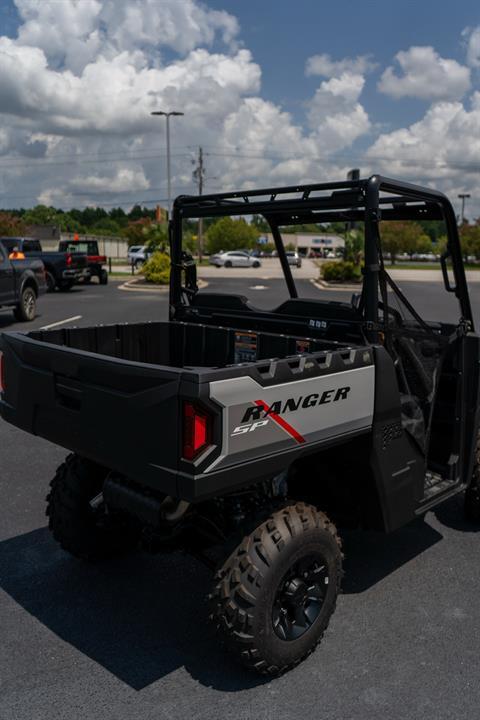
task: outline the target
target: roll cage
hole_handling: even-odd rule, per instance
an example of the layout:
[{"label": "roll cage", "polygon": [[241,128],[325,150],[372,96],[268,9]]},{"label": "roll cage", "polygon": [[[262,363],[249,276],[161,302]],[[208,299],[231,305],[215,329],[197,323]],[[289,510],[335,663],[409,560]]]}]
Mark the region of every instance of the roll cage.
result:
[{"label": "roll cage", "polygon": [[[240,191],[199,196],[180,196],[175,200],[170,228],[171,258],[170,303],[173,317],[177,307],[185,303],[185,297],[196,292],[196,282],[188,268],[192,261],[182,249],[182,220],[209,217],[263,215],[270,228],[291,299],[298,296],[280,232],[280,227],[312,223],[340,222],[351,223],[363,221],[365,229],[364,244],[364,277],[361,306],[364,319],[373,334],[381,328],[379,322],[379,289],[385,305],[387,295],[382,289],[390,279],[384,269],[379,224],[380,220],[444,220],[447,232],[447,247],[441,258],[441,267],[446,290],[455,294],[459,304],[461,321],[473,330],[473,319],[463,263],[455,215],[451,203],[442,192],[376,175],[365,179]],[[454,284],[450,283],[446,260],[451,262]],[[182,285],[182,272],[186,270],[186,282]]]}]

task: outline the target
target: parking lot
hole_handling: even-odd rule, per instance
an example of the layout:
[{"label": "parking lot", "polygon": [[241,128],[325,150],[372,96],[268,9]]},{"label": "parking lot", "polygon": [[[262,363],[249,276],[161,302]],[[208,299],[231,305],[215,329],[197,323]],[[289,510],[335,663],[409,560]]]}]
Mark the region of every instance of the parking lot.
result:
[{"label": "parking lot", "polygon": [[[454,498],[434,513],[389,536],[351,531],[343,535],[346,564],[344,591],[322,645],[302,664],[282,678],[265,680],[242,671],[220,648],[206,619],[210,572],[192,558],[177,554],[165,556],[132,555],[125,559],[89,566],[67,556],[50,538],[44,514],[44,500],[49,482],[66,451],[0,422],[0,502],[2,509],[0,538],[0,719],[5,720],[92,718],[136,720],[179,718],[254,720],[289,720],[295,717],[335,720],[426,718],[451,719],[476,718],[479,704],[480,571],[478,565],[479,533],[463,520],[461,498]],[[168,293],[122,290],[118,281],[106,286],[93,285],[40,298],[38,319],[27,325],[14,323],[10,312],[0,312],[0,331],[33,329],[61,322],[62,326],[167,319]],[[268,274],[223,277],[216,268],[208,279],[210,291],[243,293],[261,307],[275,307],[287,296],[282,282]],[[403,287],[418,309],[429,318],[455,319],[453,306],[438,282],[406,282]],[[307,279],[299,279],[299,292],[315,297],[321,292]],[[480,283],[470,286],[474,311],[480,308]],[[325,290],[326,299],[349,299],[352,293]]]}]

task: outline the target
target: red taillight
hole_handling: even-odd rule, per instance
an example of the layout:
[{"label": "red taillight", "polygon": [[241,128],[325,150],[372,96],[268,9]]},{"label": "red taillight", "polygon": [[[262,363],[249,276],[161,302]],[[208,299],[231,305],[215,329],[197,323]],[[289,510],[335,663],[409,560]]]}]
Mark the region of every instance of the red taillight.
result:
[{"label": "red taillight", "polygon": [[66,263],[69,267],[72,263],[72,256],[71,254],[67,254],[66,259]]},{"label": "red taillight", "polygon": [[5,380],[5,368],[4,355],[2,351],[0,351],[0,393],[4,393],[6,385]]},{"label": "red taillight", "polygon": [[183,448],[183,457],[188,460],[193,460],[210,444],[211,432],[211,418],[205,411],[201,410],[192,403],[186,402],[184,406]]}]

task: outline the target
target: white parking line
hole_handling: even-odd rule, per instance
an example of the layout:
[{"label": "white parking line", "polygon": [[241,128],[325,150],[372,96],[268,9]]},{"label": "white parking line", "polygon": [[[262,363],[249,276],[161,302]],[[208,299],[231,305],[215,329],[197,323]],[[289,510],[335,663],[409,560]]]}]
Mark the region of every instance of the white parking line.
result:
[{"label": "white parking line", "polygon": [[83,317],[79,315],[75,316],[41,327],[40,330],[47,330],[66,323],[81,319]]}]

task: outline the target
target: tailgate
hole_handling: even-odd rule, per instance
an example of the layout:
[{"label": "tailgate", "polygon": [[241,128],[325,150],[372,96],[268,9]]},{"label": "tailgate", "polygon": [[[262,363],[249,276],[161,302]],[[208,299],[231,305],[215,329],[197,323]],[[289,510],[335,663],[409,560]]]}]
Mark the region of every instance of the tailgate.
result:
[{"label": "tailgate", "polygon": [[179,431],[178,394],[181,371],[99,355],[76,348],[61,347],[27,337],[19,333],[6,333],[0,337],[0,348],[4,354],[5,391],[0,397],[0,411],[5,420],[31,433],[42,437],[169,494],[175,494]]},{"label": "tailgate", "polygon": [[75,269],[81,270],[86,268],[88,264],[87,258],[87,254],[77,253],[67,253],[71,258],[71,262],[67,263],[68,267]]}]

